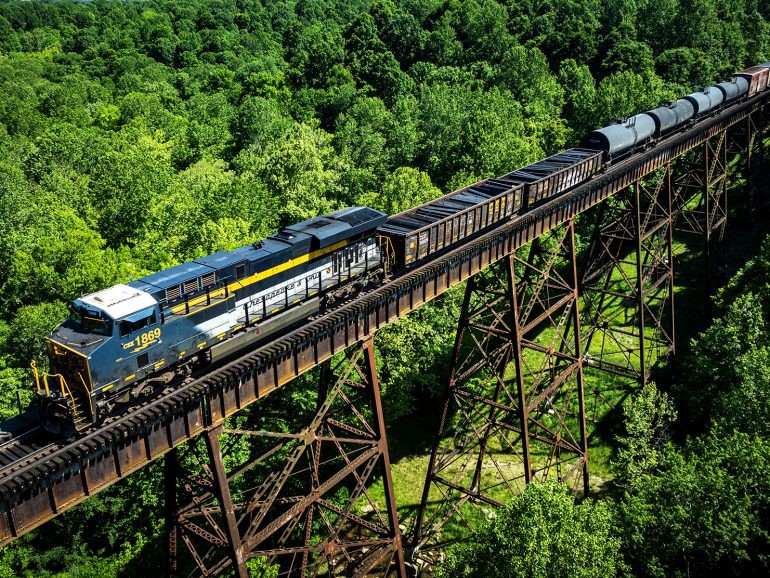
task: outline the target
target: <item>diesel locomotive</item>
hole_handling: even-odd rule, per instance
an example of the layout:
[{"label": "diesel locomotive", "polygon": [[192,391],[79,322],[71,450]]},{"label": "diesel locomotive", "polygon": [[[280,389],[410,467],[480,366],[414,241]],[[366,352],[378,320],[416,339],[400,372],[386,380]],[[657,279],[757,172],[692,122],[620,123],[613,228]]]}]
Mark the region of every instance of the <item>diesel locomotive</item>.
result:
[{"label": "diesel locomotive", "polygon": [[262,241],[235,250],[217,253],[81,297],[73,302],[71,317],[47,337],[51,373],[33,370],[41,415],[50,423],[81,430],[155,389],[183,383],[194,371],[223,361],[303,323],[347,296],[372,287],[469,238],[508,221],[527,210],[586,181],[609,164],[703,118],[767,89],[770,62],[736,73],[732,79],[616,124],[590,132],[583,140],[580,148],[565,151],[499,177],[486,179],[391,217],[367,206],[347,208],[288,227]]}]

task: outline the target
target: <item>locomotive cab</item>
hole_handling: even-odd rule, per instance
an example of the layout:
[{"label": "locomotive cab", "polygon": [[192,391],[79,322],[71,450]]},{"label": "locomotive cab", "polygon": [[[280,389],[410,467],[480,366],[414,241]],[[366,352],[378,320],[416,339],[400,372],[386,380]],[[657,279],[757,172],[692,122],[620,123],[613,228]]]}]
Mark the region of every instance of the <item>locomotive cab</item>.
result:
[{"label": "locomotive cab", "polygon": [[60,418],[75,424],[76,429],[82,429],[97,420],[98,409],[94,403],[95,393],[102,394],[125,382],[133,380],[143,365],[150,365],[150,351],[160,343],[161,329],[160,309],[156,300],[145,292],[125,285],[117,285],[77,299],[71,308],[72,315],[67,321],[52,331],[47,340],[51,372],[40,373],[33,367],[37,390],[42,399],[43,413],[51,418]]}]

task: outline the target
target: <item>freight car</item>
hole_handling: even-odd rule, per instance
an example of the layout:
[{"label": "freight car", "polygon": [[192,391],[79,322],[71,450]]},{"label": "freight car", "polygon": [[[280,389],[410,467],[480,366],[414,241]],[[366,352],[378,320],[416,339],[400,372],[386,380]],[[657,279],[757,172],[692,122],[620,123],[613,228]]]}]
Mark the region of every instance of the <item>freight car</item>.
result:
[{"label": "freight car", "polygon": [[557,154],[502,176],[484,180],[419,206],[390,217],[385,225],[380,227],[380,232],[394,249],[396,269],[404,269],[468,237],[472,236],[509,219],[513,216],[586,180],[596,173],[600,166],[602,153],[594,150],[572,149]]},{"label": "freight car", "polygon": [[747,69],[737,73],[729,80],[690,94],[670,104],[634,116],[612,125],[589,132],[582,140],[580,147],[604,152],[604,162],[608,163],[623,157],[643,147],[653,145],[658,139],[675,131],[684,129],[692,123],[711,115],[724,107],[744,98],[750,98],[767,89],[770,70],[770,62]]},{"label": "freight car", "polygon": [[429,256],[508,219],[520,209],[522,204],[522,186],[496,179],[487,179],[393,216],[380,229],[380,233],[393,249],[394,265],[397,269],[404,269]]}]

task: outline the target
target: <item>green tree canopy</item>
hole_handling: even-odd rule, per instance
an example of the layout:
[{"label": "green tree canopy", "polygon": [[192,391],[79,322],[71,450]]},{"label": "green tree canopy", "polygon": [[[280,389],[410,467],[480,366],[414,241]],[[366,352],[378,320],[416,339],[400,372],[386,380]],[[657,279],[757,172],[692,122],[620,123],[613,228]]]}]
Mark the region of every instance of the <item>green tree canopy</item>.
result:
[{"label": "green tree canopy", "polygon": [[466,576],[470,578],[493,576],[507,577],[526,576],[536,578],[613,576],[622,568],[619,537],[613,533],[610,503],[586,501],[576,505],[564,485],[532,483],[528,485],[524,493],[512,500],[506,507],[496,511],[496,516],[480,533],[474,542],[453,548],[436,574],[441,577]]}]

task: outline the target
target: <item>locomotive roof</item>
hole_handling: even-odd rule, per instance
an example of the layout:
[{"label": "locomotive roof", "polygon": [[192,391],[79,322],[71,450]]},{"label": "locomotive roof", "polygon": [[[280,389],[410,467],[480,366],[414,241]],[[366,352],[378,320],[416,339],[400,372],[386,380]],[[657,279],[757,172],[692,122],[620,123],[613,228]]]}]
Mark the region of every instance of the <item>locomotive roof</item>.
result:
[{"label": "locomotive roof", "polygon": [[215,269],[209,266],[201,264],[196,261],[190,261],[158,272],[144,277],[139,280],[145,284],[165,289],[179,284],[194,277],[202,276],[215,271]]},{"label": "locomotive roof", "polygon": [[149,294],[139,289],[123,284],[119,284],[87,295],[75,300],[75,304],[83,304],[89,307],[94,308],[105,313],[116,320],[144,310],[157,304],[156,300]]},{"label": "locomotive roof", "polygon": [[271,237],[292,244],[308,239],[313,249],[323,248],[345,239],[375,228],[387,220],[387,215],[377,210],[366,207],[349,207],[329,214],[316,217],[287,227]]},{"label": "locomotive roof", "polygon": [[162,298],[162,291],[175,287],[189,280],[218,272],[247,260],[255,263],[258,270],[273,266],[275,262],[294,257],[312,250],[325,247],[375,228],[387,219],[387,215],[379,211],[366,207],[351,207],[313,218],[288,227],[260,242],[235,249],[231,251],[222,251],[174,266],[130,282],[130,287]]}]

